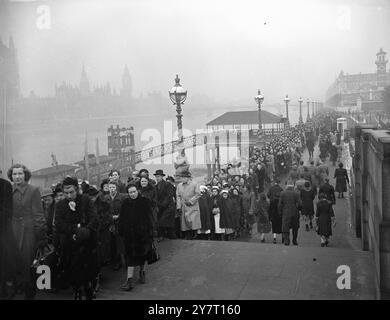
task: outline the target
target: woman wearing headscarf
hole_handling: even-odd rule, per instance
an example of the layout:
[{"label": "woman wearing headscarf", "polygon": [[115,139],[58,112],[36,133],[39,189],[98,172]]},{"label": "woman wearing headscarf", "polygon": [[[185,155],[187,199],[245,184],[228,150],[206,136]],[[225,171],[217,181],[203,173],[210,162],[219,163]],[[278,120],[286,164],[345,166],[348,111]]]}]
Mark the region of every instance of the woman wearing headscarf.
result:
[{"label": "woman wearing headscarf", "polygon": [[265,234],[270,232],[269,208],[269,203],[265,194],[261,193],[257,202],[256,217],[257,215],[257,227],[258,231],[261,235],[261,242],[265,242]]},{"label": "woman wearing headscarf", "polygon": [[[139,192],[141,196],[147,198],[150,202],[152,213],[154,229],[154,237],[158,237],[158,217],[157,210],[158,212],[157,199],[157,192],[155,186],[151,183],[150,179],[144,176],[142,176],[139,182]],[[160,242],[163,238],[162,237],[158,239]]]},{"label": "woman wearing headscarf", "polygon": [[349,180],[347,171],[344,167],[343,169],[343,163],[340,162],[339,164],[339,168],[336,169],[334,175],[335,180],[336,178],[336,186],[335,191],[339,193],[338,196],[338,198],[344,198],[344,192],[347,192],[347,182],[349,185]]},{"label": "woman wearing headscarf", "polygon": [[47,245],[46,223],[42,204],[40,192],[38,188],[28,183],[31,177],[31,173],[23,164],[15,164],[9,169],[7,174],[9,179],[13,182],[13,229],[16,239],[18,247],[18,251],[22,260],[22,272],[20,282],[23,287],[26,299],[32,299],[35,297],[36,287],[31,275],[30,268],[36,254],[38,248],[42,248]]},{"label": "woman wearing headscarf", "polygon": [[134,268],[139,265],[139,277],[140,283],[145,283],[145,263],[147,259],[147,256],[151,249],[153,240],[153,221],[151,203],[147,198],[140,196],[136,186],[130,183],[127,187],[129,197],[124,200],[120,211],[118,227],[119,234],[123,237],[124,241],[127,271],[127,278],[121,287],[122,290],[129,291],[133,289],[133,284]]},{"label": "woman wearing headscarf", "polygon": [[225,230],[224,229],[220,227],[221,207],[221,198],[219,194],[219,187],[217,186],[213,186],[212,188],[211,201],[211,206],[213,218],[211,221],[212,225],[212,236],[213,240],[223,240],[223,236],[225,232]]},{"label": "woman wearing headscarf", "polygon": [[327,200],[325,194],[321,193],[319,196],[319,201],[317,204],[317,208],[316,219],[318,228],[317,232],[321,239],[321,247],[328,246],[329,238],[332,234],[332,226],[335,222],[335,217],[331,202]]},{"label": "woman wearing headscarf", "polygon": [[223,228],[225,231],[225,237],[226,241],[231,239],[234,232],[235,223],[235,219],[233,211],[233,205],[229,195],[229,191],[225,190],[221,190],[220,207],[220,228]]},{"label": "woman wearing headscarf", "polygon": [[198,235],[202,234],[207,236],[207,239],[210,240],[211,230],[212,226],[211,223],[212,207],[211,198],[209,194],[206,186],[202,185],[200,187],[201,196],[199,199],[200,218],[201,222],[201,229],[198,230]]}]

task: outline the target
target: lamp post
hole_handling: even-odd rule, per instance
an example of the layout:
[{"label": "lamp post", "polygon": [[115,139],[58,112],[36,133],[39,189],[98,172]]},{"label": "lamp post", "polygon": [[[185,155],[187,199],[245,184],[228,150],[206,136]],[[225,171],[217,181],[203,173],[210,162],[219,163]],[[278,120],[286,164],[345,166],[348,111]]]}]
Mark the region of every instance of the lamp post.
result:
[{"label": "lamp post", "polygon": [[284,100],[286,104],[286,114],[287,122],[287,126],[289,126],[289,115],[288,108],[288,104],[290,101],[290,97],[289,99],[288,94],[286,94],[286,98],[285,96]]},{"label": "lamp post", "polygon": [[309,111],[310,107],[310,99],[307,99],[307,116],[306,121],[307,123],[310,119],[310,109]]},{"label": "lamp post", "polygon": [[312,100],[312,117],[313,119],[315,114],[314,113],[314,108],[315,102],[316,101]]},{"label": "lamp post", "polygon": [[261,109],[261,105],[264,99],[264,97],[261,93],[260,90],[258,90],[258,94],[254,97],[254,99],[258,105],[258,121],[259,129],[258,134],[259,136],[262,135],[262,126]]},{"label": "lamp post", "polygon": [[189,167],[188,162],[185,155],[184,140],[182,126],[182,107],[181,107],[184,103],[187,97],[187,92],[180,84],[180,78],[176,75],[174,87],[169,91],[169,96],[173,104],[176,105],[178,134],[178,149],[179,153],[177,158],[177,162],[175,163],[176,175],[179,178],[183,172],[188,171]]},{"label": "lamp post", "polygon": [[301,96],[298,101],[299,103],[300,109],[299,124],[302,124],[303,123],[302,116],[302,104],[303,100]]}]

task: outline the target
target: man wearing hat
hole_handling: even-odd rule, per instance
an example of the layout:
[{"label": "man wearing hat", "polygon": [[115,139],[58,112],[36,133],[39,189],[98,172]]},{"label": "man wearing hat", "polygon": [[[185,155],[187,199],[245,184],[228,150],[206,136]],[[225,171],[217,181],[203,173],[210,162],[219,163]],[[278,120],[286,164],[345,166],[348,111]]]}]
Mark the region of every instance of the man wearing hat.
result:
[{"label": "man wearing hat", "polygon": [[195,231],[201,229],[200,210],[198,201],[201,196],[199,188],[195,182],[191,181],[191,175],[189,171],[186,171],[181,174],[183,181],[178,185],[176,193],[177,203],[177,209],[181,214],[181,230],[185,233],[187,241],[188,240],[195,238]]},{"label": "man wearing hat", "polygon": [[283,241],[285,245],[290,245],[290,228],[292,228],[293,238],[293,244],[298,246],[297,240],[299,225],[299,209],[301,205],[300,194],[294,190],[294,185],[292,181],[288,181],[287,184],[286,190],[282,191],[280,197],[278,207],[279,211],[282,216],[282,225]]},{"label": "man wearing hat", "polygon": [[98,270],[97,271],[96,250],[97,246],[96,233],[98,222],[96,208],[88,195],[79,193],[77,179],[70,177],[66,177],[63,182],[63,190],[66,198],[57,203],[55,208],[56,212],[56,230],[60,236],[61,244],[61,252],[66,281],[67,280],[74,290],[74,298],[80,301],[82,294],[81,287],[84,287],[86,299],[92,299],[93,292],[92,281],[96,278]]},{"label": "man wearing hat", "polygon": [[156,188],[157,197],[158,217],[158,221],[157,222],[159,239],[162,240],[163,237],[166,237],[170,239],[176,239],[175,228],[175,216],[176,212],[175,201],[175,189],[172,184],[164,180],[164,174],[163,170],[159,169],[154,174],[157,183]]}]

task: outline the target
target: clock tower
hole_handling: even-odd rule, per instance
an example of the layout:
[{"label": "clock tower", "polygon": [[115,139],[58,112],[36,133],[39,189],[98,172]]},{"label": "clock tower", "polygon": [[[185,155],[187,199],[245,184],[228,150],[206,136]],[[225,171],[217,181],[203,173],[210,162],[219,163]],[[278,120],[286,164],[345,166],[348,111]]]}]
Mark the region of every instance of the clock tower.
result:
[{"label": "clock tower", "polygon": [[386,65],[388,61],[386,59],[386,52],[384,52],[382,48],[381,48],[379,52],[376,54],[377,58],[375,62],[375,63],[377,66],[377,83],[378,87],[383,87],[387,86],[387,78]]}]

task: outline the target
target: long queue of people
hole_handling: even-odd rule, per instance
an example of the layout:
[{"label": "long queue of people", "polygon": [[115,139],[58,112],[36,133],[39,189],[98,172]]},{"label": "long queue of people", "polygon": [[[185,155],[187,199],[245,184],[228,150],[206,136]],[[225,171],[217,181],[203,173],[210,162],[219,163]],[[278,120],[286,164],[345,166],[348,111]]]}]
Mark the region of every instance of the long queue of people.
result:
[{"label": "long queue of people", "polygon": [[[251,151],[249,171],[239,175],[233,165],[216,173],[210,182],[200,185],[191,179],[191,172],[183,172],[179,185],[159,169],[150,177],[146,169],[135,171],[125,184],[121,179],[119,170],[112,170],[99,189],[73,177],[67,177],[52,188],[40,193],[39,189],[29,183],[32,174],[24,165],[18,164],[12,166],[7,172],[8,180],[0,179],[1,204],[0,261],[0,278],[3,296],[11,298],[19,291],[24,292],[26,299],[34,298],[36,291],[31,263],[43,256],[52,268],[54,291],[72,287],[75,299],[93,299],[99,292],[103,267],[111,267],[115,270],[126,270],[126,278],[120,289],[128,291],[134,288],[135,266],[139,269],[138,283],[146,283],[145,266],[156,257],[157,243],[167,238],[230,240],[253,232],[255,222],[263,243],[266,233],[273,232],[273,242],[277,243],[277,235],[282,233],[282,243],[290,245],[290,228],[293,232],[293,244],[297,245],[299,214],[305,215],[307,231],[313,227],[312,220],[314,215],[313,202],[319,188],[317,213],[322,244],[327,245],[331,230],[329,223],[332,216],[331,204],[335,202],[328,179],[328,169],[322,164],[306,166],[301,162],[303,149],[309,142],[307,132],[316,132],[311,123],[290,128],[261,148],[254,147]],[[346,190],[348,176],[342,166],[336,170],[336,189],[341,197]],[[290,172],[286,189],[282,189],[278,177]],[[321,219],[321,211],[326,212],[327,218]],[[49,254],[43,254],[49,248]]]}]

